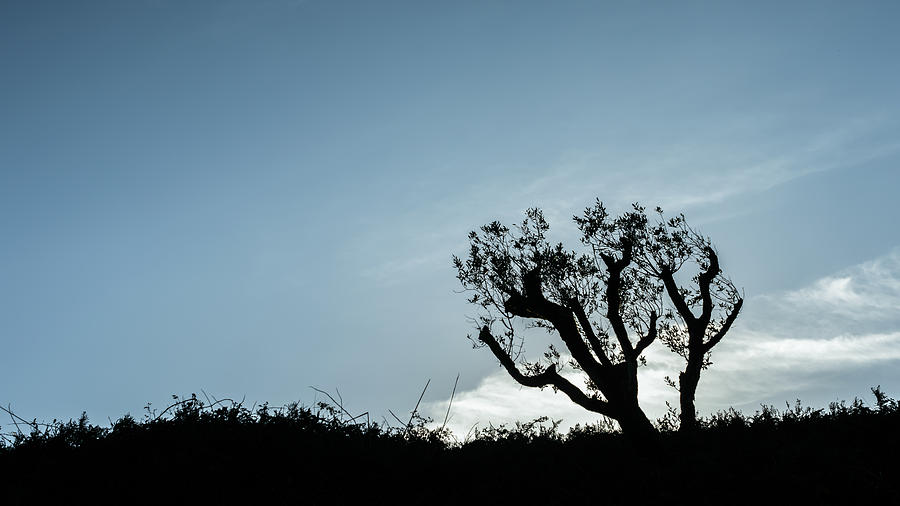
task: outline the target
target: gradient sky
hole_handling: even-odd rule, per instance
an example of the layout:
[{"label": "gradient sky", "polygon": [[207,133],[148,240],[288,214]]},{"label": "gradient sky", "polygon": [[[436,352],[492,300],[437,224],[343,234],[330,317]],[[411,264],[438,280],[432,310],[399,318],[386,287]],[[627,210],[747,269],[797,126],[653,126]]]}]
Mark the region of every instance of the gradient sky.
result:
[{"label": "gradient sky", "polygon": [[[815,406],[866,394],[874,384],[900,396],[900,234],[896,198],[900,185],[900,37],[897,2],[576,2],[108,1],[5,1],[0,6],[0,400],[26,419],[69,419],[85,411],[97,423],[195,391],[276,404],[320,399],[308,386],[340,391],[349,410],[381,415],[410,411],[428,377],[425,411],[440,419],[458,372],[453,428],[547,415],[569,421],[594,419],[558,394],[520,389],[486,350],[471,350],[469,315],[449,257],[466,253],[466,232],[493,219],[517,220],[530,205],[544,208],[557,239],[576,244],[571,217],[598,197],[618,212],[634,201],[683,213],[718,246],[724,269],[748,297],[739,322],[713,353],[714,366],[701,379],[697,405],[702,413],[801,399]],[[676,396],[660,379],[678,368],[658,342],[641,377],[642,406],[657,417]]]}]

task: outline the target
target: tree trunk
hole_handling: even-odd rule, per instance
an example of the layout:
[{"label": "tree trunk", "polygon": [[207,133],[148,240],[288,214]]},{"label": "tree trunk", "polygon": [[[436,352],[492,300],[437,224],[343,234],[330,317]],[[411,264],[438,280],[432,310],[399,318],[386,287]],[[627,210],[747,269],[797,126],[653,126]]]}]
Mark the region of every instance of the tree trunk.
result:
[{"label": "tree trunk", "polygon": [[634,360],[619,363],[607,370],[604,394],[615,408],[617,421],[622,429],[624,435],[639,447],[654,447],[658,442],[658,431],[647,417],[638,404],[637,362]]},{"label": "tree trunk", "polygon": [[622,409],[617,420],[622,429],[624,435],[628,439],[640,450],[650,452],[655,452],[658,448],[660,443],[659,432],[638,405],[635,403]]},{"label": "tree trunk", "polygon": [[689,361],[685,371],[679,375],[680,405],[680,421],[679,432],[690,432],[696,430],[698,427],[696,416],[695,399],[696,390],[699,382],[702,363],[695,361]]},{"label": "tree trunk", "polygon": [[635,405],[623,413],[619,421],[623,431],[628,437],[643,438],[650,436],[656,436],[658,432],[646,415],[639,407]]}]

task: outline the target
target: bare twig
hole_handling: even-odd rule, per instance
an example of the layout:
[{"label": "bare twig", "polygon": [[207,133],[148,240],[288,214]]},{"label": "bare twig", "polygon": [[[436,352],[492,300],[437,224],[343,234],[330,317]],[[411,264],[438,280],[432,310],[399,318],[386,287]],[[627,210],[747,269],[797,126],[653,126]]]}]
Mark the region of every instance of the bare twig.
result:
[{"label": "bare twig", "polygon": [[475,422],[470,428],[465,437],[463,443],[465,444],[469,442],[471,437],[473,436],[473,433],[477,433],[476,428],[479,422]]},{"label": "bare twig", "polygon": [[[192,398],[180,400],[170,405],[157,416],[152,421],[157,421],[162,418],[164,414],[174,407],[188,403],[196,401],[196,398],[192,397]],[[216,401],[206,406],[199,407],[202,409],[211,409],[215,406],[225,402],[231,402],[232,407],[239,406],[243,405],[243,399],[241,402],[237,402],[232,399],[228,398],[223,398]]]},{"label": "bare twig", "polygon": [[353,415],[351,414],[344,408],[342,399],[338,390],[338,396],[340,401],[337,400],[327,392],[312,386],[310,388],[326,396],[330,399],[333,404],[340,408],[340,410],[352,419]]},{"label": "bare twig", "polygon": [[410,430],[412,422],[416,414],[421,401],[430,383],[430,378],[429,378],[412,412],[409,420],[406,426],[407,428],[407,432]]},{"label": "bare twig", "polygon": [[402,425],[404,425],[404,423],[397,415],[393,413],[393,411],[389,409],[389,413]]},{"label": "bare twig", "polygon": [[[17,430],[20,435],[24,436],[24,433],[22,432],[16,419],[17,418],[23,423],[27,424],[32,427],[32,423],[17,415],[11,411],[11,405],[7,404],[9,405],[4,409],[1,405],[0,408],[10,415],[11,419]],[[36,422],[33,427],[36,431]]]},{"label": "bare twig", "polygon": [[449,419],[450,412],[452,405],[452,403],[458,383],[459,378],[459,374],[458,372],[454,385],[449,402],[446,414],[445,413],[445,418],[441,427],[441,431],[445,428],[447,423]]},{"label": "bare twig", "polygon": [[370,427],[371,423],[369,412],[367,411],[355,416],[350,413],[344,406],[342,396],[337,388],[336,391],[338,398],[337,400],[327,392],[315,387],[310,386],[310,388],[328,397],[332,404],[336,406],[347,416],[350,423],[355,423],[356,420],[364,416],[366,417],[366,428]]}]

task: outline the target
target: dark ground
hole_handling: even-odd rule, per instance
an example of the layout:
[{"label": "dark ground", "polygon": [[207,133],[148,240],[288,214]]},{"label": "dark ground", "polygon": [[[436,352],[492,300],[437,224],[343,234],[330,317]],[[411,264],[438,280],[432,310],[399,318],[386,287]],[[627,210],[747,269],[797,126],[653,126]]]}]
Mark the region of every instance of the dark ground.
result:
[{"label": "dark ground", "polygon": [[768,407],[750,416],[731,411],[704,420],[703,429],[692,436],[665,431],[658,446],[638,447],[620,435],[589,426],[560,435],[551,422],[487,429],[462,445],[438,431],[428,431],[420,419],[407,430],[355,423],[333,406],[249,410],[239,405],[209,408],[194,398],[182,401],[170,415],[138,421],[125,416],[108,429],[90,425],[88,419],[29,427],[21,421],[0,448],[1,504],[82,503],[148,504],[197,502],[201,503],[350,504],[364,501],[393,504],[454,504],[508,502],[527,504],[900,504],[900,411],[895,401],[882,395],[872,408],[859,401],[818,410],[796,407],[780,412]]}]

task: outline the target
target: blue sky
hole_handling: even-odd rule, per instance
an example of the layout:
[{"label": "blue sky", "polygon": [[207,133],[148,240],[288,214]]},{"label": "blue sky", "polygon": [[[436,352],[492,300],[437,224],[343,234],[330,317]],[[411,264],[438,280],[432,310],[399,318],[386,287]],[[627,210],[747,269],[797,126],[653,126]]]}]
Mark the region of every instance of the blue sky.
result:
[{"label": "blue sky", "polygon": [[[309,385],[341,391],[350,410],[383,414],[411,409],[426,379],[432,379],[425,406],[440,418],[457,372],[461,375],[453,427],[548,414],[574,420],[583,415],[553,393],[521,391],[484,350],[471,350],[467,308],[449,258],[465,252],[467,231],[493,219],[514,220],[530,205],[544,208],[558,240],[575,240],[571,216],[598,197],[619,211],[635,200],[683,213],[718,245],[725,269],[749,300],[738,323],[713,356],[714,366],[701,381],[697,402],[703,412],[802,398],[813,405],[864,394],[879,382],[890,395],[900,392],[900,237],[894,204],[900,184],[900,71],[895,61],[900,39],[894,26],[900,10],[893,2],[685,2],[681,3],[529,2],[147,1],[128,2],[2,2],[0,13],[0,400],[28,419],[75,418],[85,409],[96,422],[164,404],[171,394],[208,393],[276,404],[317,399]],[[641,378],[643,406],[655,416],[674,395],[660,380],[670,363],[660,348]]]}]

